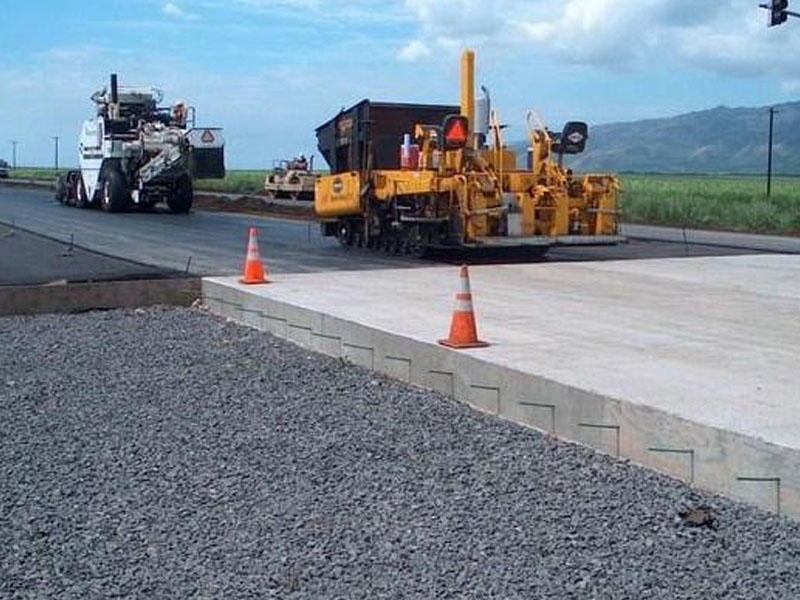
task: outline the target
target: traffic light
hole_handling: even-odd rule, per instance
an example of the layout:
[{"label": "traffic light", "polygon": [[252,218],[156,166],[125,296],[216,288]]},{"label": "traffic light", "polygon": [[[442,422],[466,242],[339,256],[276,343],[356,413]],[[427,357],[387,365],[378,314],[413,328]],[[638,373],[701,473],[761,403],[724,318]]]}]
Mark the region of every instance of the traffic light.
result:
[{"label": "traffic light", "polygon": [[443,130],[444,146],[448,150],[465,148],[468,140],[469,125],[467,117],[460,115],[450,115],[445,118],[442,129]]},{"label": "traffic light", "polygon": [[771,4],[769,8],[770,14],[769,27],[783,24],[787,19],[788,0],[771,0]]}]

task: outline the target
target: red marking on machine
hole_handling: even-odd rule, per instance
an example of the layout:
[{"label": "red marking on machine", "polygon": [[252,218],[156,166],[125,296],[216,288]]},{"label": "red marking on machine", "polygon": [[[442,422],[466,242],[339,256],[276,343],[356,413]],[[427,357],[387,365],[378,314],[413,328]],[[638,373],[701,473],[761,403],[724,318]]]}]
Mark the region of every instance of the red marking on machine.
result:
[{"label": "red marking on machine", "polygon": [[463,147],[467,141],[467,133],[468,127],[466,118],[459,116],[451,116],[446,120],[444,130],[445,128],[444,135],[446,145],[450,147]]}]

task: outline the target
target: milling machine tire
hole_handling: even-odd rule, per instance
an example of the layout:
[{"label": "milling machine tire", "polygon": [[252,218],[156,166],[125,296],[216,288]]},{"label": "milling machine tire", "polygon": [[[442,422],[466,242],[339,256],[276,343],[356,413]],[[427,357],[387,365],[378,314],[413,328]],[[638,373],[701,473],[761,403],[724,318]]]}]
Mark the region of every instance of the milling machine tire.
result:
[{"label": "milling machine tire", "polygon": [[86,208],[89,204],[83,180],[82,175],[78,174],[74,181],[74,206],[78,208]]},{"label": "milling machine tire", "polygon": [[120,212],[126,209],[130,202],[130,195],[125,182],[123,174],[114,168],[106,172],[103,180],[100,204],[102,209],[107,212]]},{"label": "milling machine tire", "polygon": [[167,205],[172,212],[177,214],[184,213],[188,213],[191,208],[193,201],[193,187],[191,179],[188,175],[184,175],[176,181],[171,194],[167,197]]},{"label": "milling machine tire", "polygon": [[69,195],[69,189],[66,177],[62,175],[57,178],[55,185],[55,198],[61,205],[65,204]]}]

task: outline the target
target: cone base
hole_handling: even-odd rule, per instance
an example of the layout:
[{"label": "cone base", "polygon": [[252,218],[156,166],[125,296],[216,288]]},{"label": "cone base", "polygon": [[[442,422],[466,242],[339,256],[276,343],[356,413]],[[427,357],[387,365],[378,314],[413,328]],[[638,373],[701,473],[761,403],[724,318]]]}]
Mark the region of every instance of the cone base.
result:
[{"label": "cone base", "polygon": [[463,349],[476,348],[487,347],[491,345],[487,342],[477,340],[473,342],[456,343],[446,339],[441,339],[443,340],[438,340],[438,344],[455,349]]},{"label": "cone base", "polygon": [[259,279],[251,279],[241,278],[240,280],[239,278],[239,283],[247,285],[260,284],[264,284],[271,283],[270,281],[265,278]]}]

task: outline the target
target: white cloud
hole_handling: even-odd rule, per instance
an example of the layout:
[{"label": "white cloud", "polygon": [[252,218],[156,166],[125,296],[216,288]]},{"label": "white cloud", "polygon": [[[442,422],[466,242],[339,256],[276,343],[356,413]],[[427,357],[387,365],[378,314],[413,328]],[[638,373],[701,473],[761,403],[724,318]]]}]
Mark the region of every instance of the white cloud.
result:
[{"label": "white cloud", "polygon": [[395,0],[223,0],[207,0],[207,5],[227,9],[232,9],[247,13],[265,15],[273,17],[296,17],[310,24],[327,26],[347,24],[350,28],[351,34],[355,37],[370,32],[361,28],[376,24],[383,25],[409,21],[407,14]]},{"label": "white cloud", "polygon": [[543,58],[555,63],[599,65],[612,69],[627,68],[698,68],[713,72],[740,77],[771,75],[800,78],[800,68],[794,59],[797,35],[789,26],[767,29],[765,12],[750,0],[567,0],[560,2],[545,0],[455,0],[446,3],[439,0],[405,0],[406,9],[417,19],[416,40],[398,52],[398,58],[407,59],[414,54],[411,47],[426,47],[433,53],[440,51],[457,51],[466,46],[513,49],[515,53],[521,48],[534,60]]},{"label": "white cloud", "polygon": [[166,16],[174,19],[183,20],[197,20],[198,16],[192,13],[188,13],[172,2],[166,2],[162,7],[161,12]]},{"label": "white cloud", "polygon": [[34,56],[41,59],[68,63],[85,62],[95,58],[100,54],[101,49],[95,46],[85,45],[71,46],[54,47],[35,53]]},{"label": "white cloud", "polygon": [[413,62],[431,55],[431,50],[425,43],[418,40],[413,40],[400,50],[398,54],[399,60],[406,62]]},{"label": "white cloud", "polygon": [[800,95],[800,78],[792,78],[786,80],[782,82],[781,89],[784,94],[789,95],[795,96]]},{"label": "white cloud", "polygon": [[309,8],[321,6],[322,0],[233,0],[238,4],[250,7],[262,9],[266,9],[282,7]]}]

